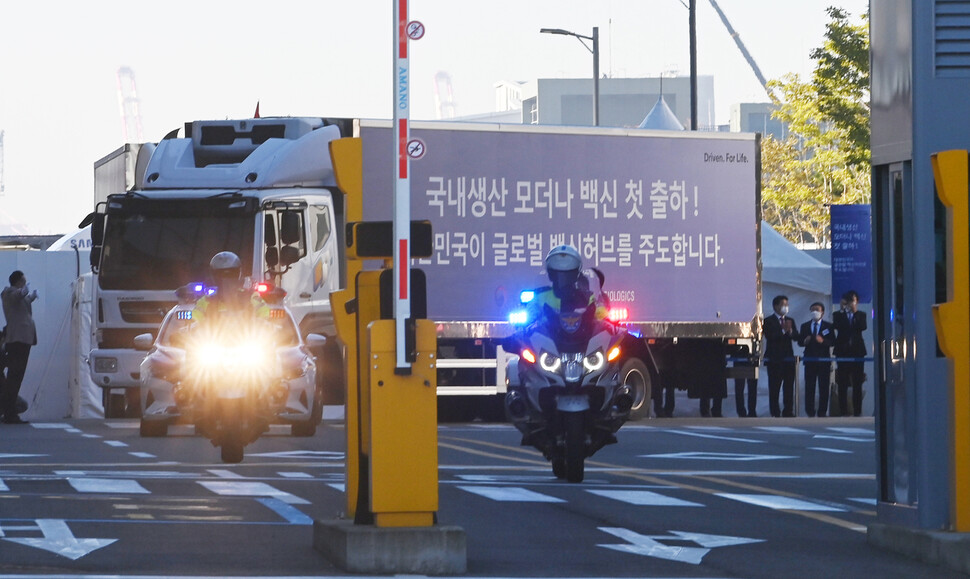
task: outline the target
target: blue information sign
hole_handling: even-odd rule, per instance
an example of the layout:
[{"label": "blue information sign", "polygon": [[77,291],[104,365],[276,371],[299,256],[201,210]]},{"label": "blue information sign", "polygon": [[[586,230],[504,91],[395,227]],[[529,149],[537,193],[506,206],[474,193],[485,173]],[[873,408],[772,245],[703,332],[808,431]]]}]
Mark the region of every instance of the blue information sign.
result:
[{"label": "blue information sign", "polygon": [[831,227],[831,273],[833,302],[839,299],[846,291],[854,290],[859,294],[859,303],[872,303],[872,254],[871,213],[869,204],[856,205],[830,205]]}]

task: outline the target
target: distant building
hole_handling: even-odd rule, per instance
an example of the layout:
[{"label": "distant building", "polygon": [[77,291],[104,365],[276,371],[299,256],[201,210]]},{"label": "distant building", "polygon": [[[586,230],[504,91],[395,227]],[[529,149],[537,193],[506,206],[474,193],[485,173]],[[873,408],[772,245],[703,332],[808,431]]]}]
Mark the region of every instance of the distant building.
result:
[{"label": "distant building", "polygon": [[731,105],[730,114],[730,132],[752,132],[759,133],[765,136],[771,135],[777,140],[782,140],[788,137],[788,125],[779,120],[772,118],[772,114],[778,109],[777,105],[770,103],[737,103]]},{"label": "distant building", "polygon": [[[513,111],[519,111],[522,124],[590,126],[593,122],[593,79],[541,79],[526,82],[506,81],[496,83],[496,113],[504,116]],[[602,78],[599,83],[599,114],[601,126],[616,127],[637,127],[657,103],[661,95],[675,117],[685,127],[690,127],[690,77],[652,77],[648,78]],[[698,76],[698,128],[702,130],[715,130],[713,76]],[[476,120],[491,121],[489,115],[480,115]]]}]

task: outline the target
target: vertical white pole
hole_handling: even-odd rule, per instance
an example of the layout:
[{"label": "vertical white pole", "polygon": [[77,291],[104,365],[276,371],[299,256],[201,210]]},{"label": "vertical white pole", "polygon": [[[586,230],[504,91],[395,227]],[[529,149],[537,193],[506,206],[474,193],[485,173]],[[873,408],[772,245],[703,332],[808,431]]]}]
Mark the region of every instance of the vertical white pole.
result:
[{"label": "vertical white pole", "polygon": [[407,25],[408,21],[408,0],[392,0],[394,7],[394,84],[395,88],[394,113],[394,158],[396,162],[394,167],[395,187],[393,202],[393,227],[395,243],[393,248],[394,274],[394,313],[396,332],[396,368],[408,368],[405,344],[405,322],[410,316],[410,192],[409,157],[407,151],[409,136],[409,67]]}]

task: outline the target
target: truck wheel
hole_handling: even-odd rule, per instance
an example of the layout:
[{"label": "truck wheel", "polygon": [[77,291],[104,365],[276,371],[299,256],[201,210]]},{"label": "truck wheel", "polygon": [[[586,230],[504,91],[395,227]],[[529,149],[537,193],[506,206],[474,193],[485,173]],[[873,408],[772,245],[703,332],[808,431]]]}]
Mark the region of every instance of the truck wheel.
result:
[{"label": "truck wheel", "polygon": [[104,404],[105,418],[125,418],[126,397],[125,394],[107,393],[104,400]]},{"label": "truck wheel", "polygon": [[317,357],[317,376],[318,394],[321,399],[321,405],[338,405],[345,404],[346,381],[343,357],[341,349],[336,343],[336,338],[328,337],[328,343],[321,352],[313,352]]},{"label": "truck wheel", "polygon": [[620,370],[621,383],[629,386],[633,394],[633,404],[630,410],[630,420],[637,420],[649,417],[652,391],[652,382],[650,373],[646,366],[640,359],[632,358],[625,362]]},{"label": "truck wheel", "polygon": [[168,424],[165,420],[147,420],[143,417],[140,422],[140,431],[139,433],[141,437],[163,437],[167,436]]},{"label": "truck wheel", "polygon": [[314,420],[313,415],[311,418],[304,422],[294,422],[291,427],[291,434],[295,437],[310,437],[314,436],[316,431],[319,420]]}]

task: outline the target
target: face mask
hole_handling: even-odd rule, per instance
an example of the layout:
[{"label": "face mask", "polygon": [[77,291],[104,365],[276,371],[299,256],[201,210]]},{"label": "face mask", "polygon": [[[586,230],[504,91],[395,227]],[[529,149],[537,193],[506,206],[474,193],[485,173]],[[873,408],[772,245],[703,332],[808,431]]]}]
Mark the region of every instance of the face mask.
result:
[{"label": "face mask", "polygon": [[816,321],[820,320],[822,316],[822,312],[817,310],[815,310],[811,312],[812,318]]},{"label": "face mask", "polygon": [[780,312],[783,316],[788,314],[789,310],[789,308],[786,304],[786,306],[782,306],[780,309]]}]

